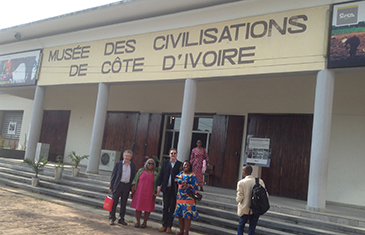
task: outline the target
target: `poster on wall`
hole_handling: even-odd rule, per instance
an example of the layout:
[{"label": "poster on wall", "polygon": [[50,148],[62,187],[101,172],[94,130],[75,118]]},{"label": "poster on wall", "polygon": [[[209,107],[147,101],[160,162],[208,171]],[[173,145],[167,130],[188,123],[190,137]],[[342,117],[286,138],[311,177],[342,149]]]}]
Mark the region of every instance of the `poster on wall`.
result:
[{"label": "poster on wall", "polygon": [[35,85],[36,83],[39,65],[40,57],[40,50],[34,51],[14,54],[2,56],[0,56],[0,87],[20,86],[29,85]]},{"label": "poster on wall", "polygon": [[6,134],[11,135],[15,135],[16,133],[16,129],[17,123],[15,122],[9,122],[8,129],[8,133]]},{"label": "poster on wall", "polygon": [[248,142],[247,140],[245,159],[244,163],[246,164],[250,164],[265,167],[270,167],[271,157],[270,138],[255,138],[251,136],[248,136]]},{"label": "poster on wall", "polygon": [[365,1],[358,1],[354,2],[351,2],[333,5],[332,10],[332,16],[329,35],[328,58],[328,68],[335,68],[358,67],[365,66]]}]

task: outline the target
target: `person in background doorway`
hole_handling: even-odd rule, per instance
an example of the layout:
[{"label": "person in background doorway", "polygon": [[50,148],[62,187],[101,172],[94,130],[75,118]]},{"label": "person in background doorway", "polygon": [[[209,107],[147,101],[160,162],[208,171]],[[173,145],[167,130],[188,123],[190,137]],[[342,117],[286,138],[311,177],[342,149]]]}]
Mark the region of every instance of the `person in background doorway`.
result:
[{"label": "person in background doorway", "polygon": [[199,216],[196,209],[195,198],[190,197],[189,192],[191,190],[193,190],[195,194],[198,189],[197,177],[192,171],[192,166],[189,160],[184,161],[182,166],[183,170],[177,175],[175,180],[179,187],[177,195],[177,203],[175,211],[174,216],[179,218],[179,226],[180,232],[174,235],[188,235],[190,229],[191,223],[191,219],[197,220]]},{"label": "person in background doorway", "polygon": [[[132,193],[133,197],[131,207],[135,209],[136,219],[137,221],[134,228],[146,228],[147,222],[149,218],[151,212],[154,212],[155,208],[155,204],[157,185],[158,173],[154,170],[156,169],[155,162],[151,157],[146,162],[143,168],[139,169],[132,183]],[[140,225],[140,219],[143,210],[144,212],[144,220],[142,225]]]},{"label": "person in background doorway", "polygon": [[[250,208],[251,198],[253,186],[255,185],[255,178],[251,175],[253,170],[251,165],[247,165],[242,167],[242,174],[244,178],[237,183],[237,187],[236,202],[238,203],[237,208],[237,215],[240,216],[238,228],[237,235],[243,235],[245,225],[249,220],[249,226],[248,235],[254,235],[256,226],[260,215],[254,214]],[[261,178],[258,183],[264,187],[266,186]]]},{"label": "person in background doorway", "polygon": [[192,149],[191,155],[190,157],[190,161],[192,164],[192,172],[195,173],[196,176],[198,180],[198,185],[200,186],[200,190],[204,192],[203,188],[204,182],[203,177],[204,175],[202,170],[203,166],[203,162],[205,159],[207,167],[209,164],[209,158],[205,148],[202,147],[202,141],[200,140],[198,140],[196,144],[197,144],[197,147]]},{"label": "person in background doorway", "polygon": [[124,225],[128,225],[124,220],[126,209],[127,202],[129,194],[131,190],[131,183],[134,178],[135,174],[135,165],[131,161],[133,154],[132,150],[127,150],[123,152],[123,160],[119,161],[114,167],[111,177],[110,186],[109,191],[112,192],[112,196],[114,200],[112,210],[109,214],[110,225],[114,225],[114,222],[116,219],[115,215],[117,206],[119,202],[120,197],[120,212],[119,216],[118,223]]},{"label": "person in background doorway", "polygon": [[170,159],[164,161],[161,167],[160,174],[157,182],[158,188],[157,186],[157,191],[158,195],[162,190],[163,196],[163,224],[159,231],[160,232],[172,233],[171,226],[172,228],[174,216],[173,215],[175,209],[176,203],[177,185],[175,181],[175,177],[180,171],[182,163],[177,160],[177,149],[173,148],[169,150],[169,155]]}]

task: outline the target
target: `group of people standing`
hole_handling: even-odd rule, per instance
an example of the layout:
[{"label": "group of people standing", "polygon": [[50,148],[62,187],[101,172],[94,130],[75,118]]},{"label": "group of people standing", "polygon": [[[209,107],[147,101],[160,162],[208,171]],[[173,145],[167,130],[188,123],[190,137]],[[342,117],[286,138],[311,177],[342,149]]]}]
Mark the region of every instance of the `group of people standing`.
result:
[{"label": "group of people standing", "polygon": [[[182,162],[177,159],[177,150],[173,148],[169,150],[169,159],[164,161],[162,165],[159,174],[156,170],[156,163],[151,157],[146,161],[144,167],[135,172],[135,165],[131,160],[133,155],[132,151],[128,150],[124,151],[122,160],[116,164],[112,172],[110,186],[109,190],[112,194],[114,200],[112,209],[109,215],[109,219],[110,225],[114,225],[116,220],[116,209],[120,198],[120,211],[118,221],[119,224],[128,225],[124,219],[130,190],[132,194],[132,199],[131,208],[135,208],[135,213],[136,219],[135,228],[145,228],[151,212],[154,212],[156,195],[163,192],[163,223],[160,232],[172,233],[172,229],[174,217],[179,218],[179,233],[176,235],[188,235],[192,219],[196,220],[199,216],[196,207],[195,199],[189,195],[189,191],[197,192],[199,186],[203,191],[203,174],[202,172],[203,160],[208,164],[209,159],[205,149],[201,145],[201,141],[198,139],[197,147],[192,150],[191,161],[187,160]],[[141,223],[141,219],[142,211],[144,211],[143,223]]]},{"label": "group of people standing", "polygon": [[[124,220],[127,202],[131,190],[133,197],[131,207],[135,209],[135,213],[136,219],[135,228],[146,228],[150,213],[154,212],[156,195],[163,192],[163,223],[158,232],[172,233],[172,229],[174,217],[179,218],[179,232],[174,235],[188,235],[190,228],[192,219],[196,220],[199,216],[196,207],[196,200],[188,194],[192,190],[195,195],[199,185],[202,192],[203,190],[203,176],[202,169],[204,164],[209,164],[209,159],[205,149],[202,146],[202,142],[198,139],[197,147],[192,150],[190,160],[182,162],[177,159],[177,150],[173,148],[169,150],[169,159],[164,161],[162,165],[159,174],[156,170],[156,163],[151,157],[146,161],[143,167],[136,172],[134,163],[131,161],[133,154],[129,149],[123,152],[123,160],[117,163],[114,168],[112,173],[109,191],[111,192],[114,199],[112,210],[109,214],[110,225],[114,225],[116,220],[116,210],[120,197],[120,211],[118,221],[119,224],[128,225]],[[237,191],[236,200],[238,203],[237,210],[237,214],[240,218],[237,233],[239,235],[243,235],[244,226],[248,221],[250,222],[248,234],[253,235],[260,215],[253,214],[250,208],[250,203],[253,185],[255,184],[255,179],[252,175],[253,168],[246,164],[242,169],[243,179],[237,183]],[[144,211],[143,223],[141,225],[141,219],[142,211]],[[260,179],[258,183],[265,187],[264,182]]]}]

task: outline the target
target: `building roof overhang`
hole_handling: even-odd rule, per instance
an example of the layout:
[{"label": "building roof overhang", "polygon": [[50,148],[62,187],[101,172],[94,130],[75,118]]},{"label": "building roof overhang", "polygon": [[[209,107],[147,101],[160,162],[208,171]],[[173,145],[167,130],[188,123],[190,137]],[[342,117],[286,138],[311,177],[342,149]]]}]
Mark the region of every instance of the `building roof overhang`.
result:
[{"label": "building roof overhang", "polygon": [[125,0],[101,6],[54,17],[20,25],[0,30],[0,45],[4,45],[26,40],[29,40],[61,34],[111,25],[116,24],[144,19],[198,9],[199,9],[241,0],[198,0],[186,0],[182,1],[178,0]]}]

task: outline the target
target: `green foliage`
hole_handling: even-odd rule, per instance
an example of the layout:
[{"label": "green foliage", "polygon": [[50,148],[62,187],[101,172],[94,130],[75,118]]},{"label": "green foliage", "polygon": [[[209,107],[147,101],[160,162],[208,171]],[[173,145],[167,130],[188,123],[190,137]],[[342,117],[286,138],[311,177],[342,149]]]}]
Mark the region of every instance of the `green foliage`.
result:
[{"label": "green foliage", "polygon": [[158,167],[155,168],[155,171],[159,174],[160,174],[161,168],[160,161],[157,156],[152,156],[155,162],[158,163]]},{"label": "green foliage", "polygon": [[6,138],[5,140],[5,135],[4,133],[1,137],[0,135],[0,148],[5,148],[5,142]]},{"label": "green foliage", "polygon": [[62,155],[58,155],[56,158],[57,162],[57,164],[53,166],[56,168],[63,168],[64,166],[63,162],[62,164],[63,160],[63,156]]},{"label": "green foliage", "polygon": [[343,34],[352,33],[356,33],[365,31],[365,27],[360,27],[356,28],[340,28],[334,29],[331,31],[331,35]]},{"label": "green foliage", "polygon": [[4,139],[1,135],[0,137],[0,148],[3,148],[4,146]]},{"label": "green foliage", "polygon": [[47,160],[43,160],[44,156],[40,156],[38,161],[33,161],[27,158],[23,160],[33,171],[35,173],[35,177],[37,178],[39,173],[43,172],[44,168],[44,167],[48,162]]},{"label": "green foliage", "polygon": [[81,160],[86,159],[90,156],[86,155],[82,155],[84,156],[77,155],[75,151],[71,151],[71,154],[70,152],[69,157],[74,164],[74,168],[78,168],[78,166]]}]

